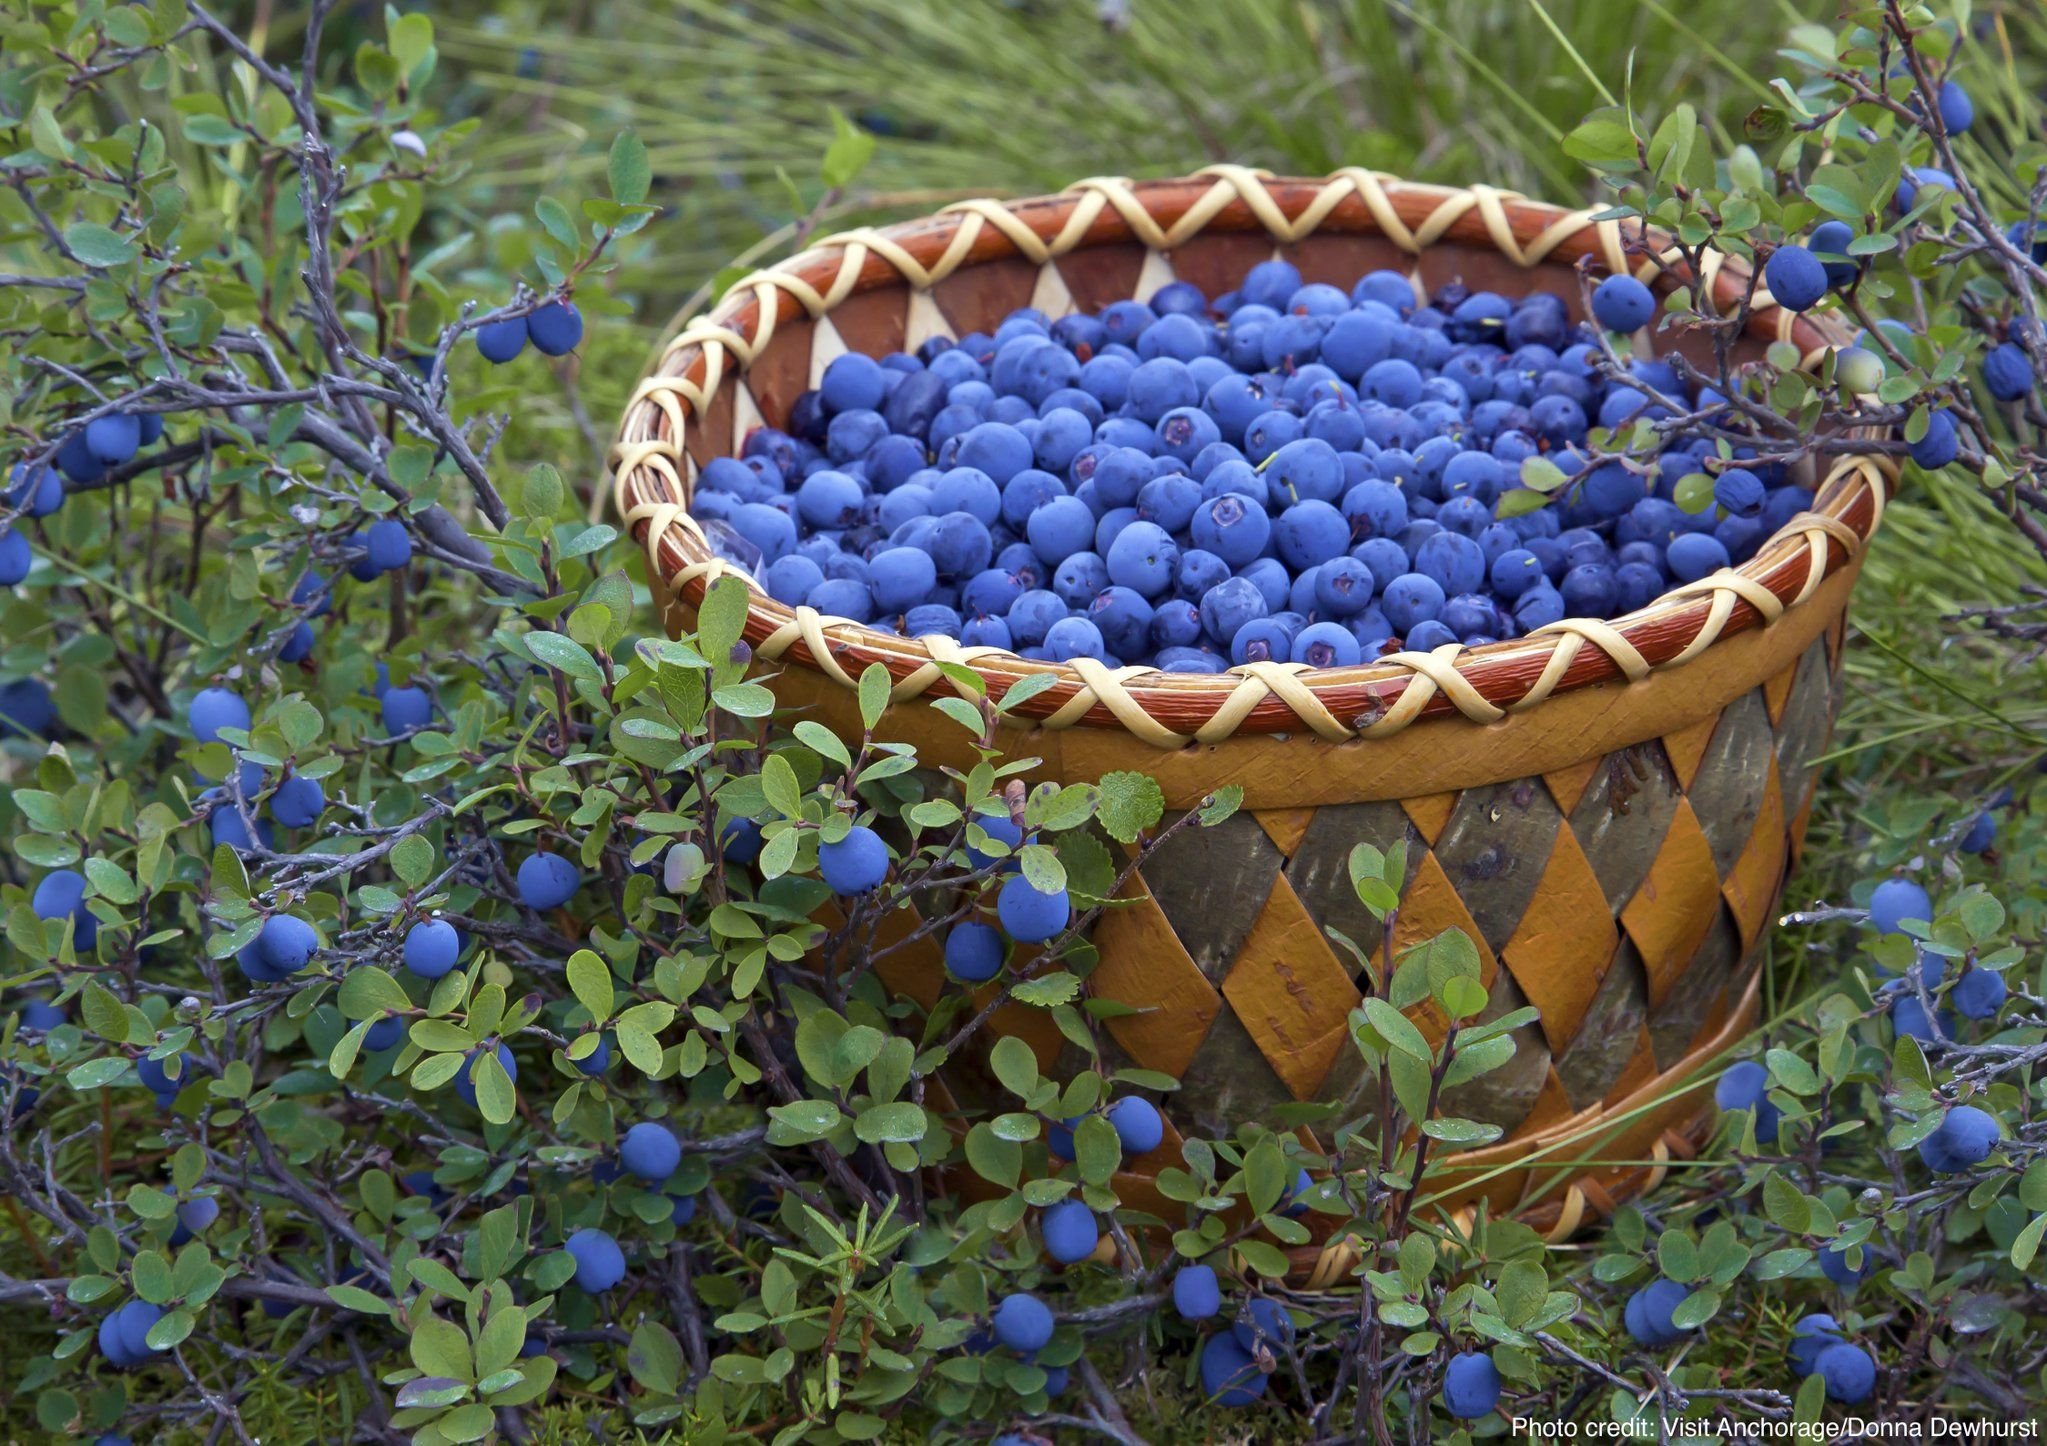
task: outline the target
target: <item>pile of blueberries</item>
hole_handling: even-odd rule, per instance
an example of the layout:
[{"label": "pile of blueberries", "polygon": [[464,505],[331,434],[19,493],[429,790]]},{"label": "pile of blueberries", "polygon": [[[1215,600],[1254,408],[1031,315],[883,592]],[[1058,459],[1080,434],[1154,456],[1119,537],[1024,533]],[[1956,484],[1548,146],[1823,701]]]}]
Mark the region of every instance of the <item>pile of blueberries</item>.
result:
[{"label": "pile of blueberries", "polygon": [[[1514,298],[1449,283],[1422,304],[1407,275],[1378,270],[1344,291],[1272,259],[1214,302],[1184,280],[1086,316],[1013,311],[993,333],[927,341],[912,354],[838,356],[793,407],[786,430],[762,428],[698,475],[691,508],[719,556],[750,571],[777,601],[915,636],[943,635],[1036,658],[1210,673],[1259,660],[1345,667],[1394,651],[1507,640],[1568,616],[1610,618],[1752,555],[1763,540],[1813,501],[1779,466],[1719,452],[1703,437],[1672,442],[1648,470],[1589,455],[1588,432],[1672,414],[1651,392],[1693,415],[1719,400],[1654,358],[1629,362],[1635,384],[1605,381],[1591,364],[1598,336],[1550,292]],[[1655,317],[1655,297],[1634,277],[1612,276],[1594,290],[1594,320],[1612,332],[1635,333]],[[1571,480],[1525,512],[1523,461],[1541,455]]]}]

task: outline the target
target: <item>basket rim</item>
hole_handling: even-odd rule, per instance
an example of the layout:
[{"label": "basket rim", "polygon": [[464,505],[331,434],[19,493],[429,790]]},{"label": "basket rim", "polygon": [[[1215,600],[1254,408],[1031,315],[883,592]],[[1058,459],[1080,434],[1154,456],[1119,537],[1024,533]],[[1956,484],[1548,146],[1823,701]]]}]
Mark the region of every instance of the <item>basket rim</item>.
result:
[{"label": "basket rim", "polygon": [[[1842,455],[1820,482],[1813,507],[1768,538],[1749,562],[1668,591],[1644,608],[1612,620],[1567,619],[1513,641],[1392,654],[1354,667],[1316,670],[1300,664],[1250,663],[1219,674],[1169,674],[1141,664],[1115,668],[1085,658],[1058,665],[937,635],[915,639],[774,601],[756,579],[716,558],[687,509],[695,465],[686,447],[690,417],[707,413],[729,378],[737,384],[784,323],[819,320],[849,297],[889,286],[908,289],[911,307],[960,267],[1018,258],[1044,267],[1072,250],[1142,242],[1149,263],[1207,231],[1269,234],[1277,247],[1320,233],[1378,235],[1415,259],[1440,242],[1492,248],[1523,269],[1588,261],[1653,282],[1680,269],[1673,252],[1631,255],[1618,221],[1533,201],[1499,188],[1429,186],[1351,167],[1323,178],[1285,178],[1239,166],[1215,166],[1189,177],[1141,182],[1112,177],[1085,179],[1052,196],[959,202],[921,220],[839,233],[734,284],[713,312],[672,337],[626,407],[611,455],[616,509],[644,549],[655,584],[691,608],[718,577],[738,576],[751,592],[744,637],[760,660],[809,666],[850,688],[873,662],[891,674],[894,701],[962,691],[939,665],[961,665],[978,674],[993,696],[1040,674],[1053,679],[1008,714],[1036,726],[1119,728],[1161,749],[1220,742],[1234,734],[1309,731],[1329,741],[1384,737],[1427,717],[1450,715],[1485,724],[1566,691],[1683,665],[1727,634],[1765,625],[1806,600],[1869,542],[1897,480],[1898,463],[1886,454]],[[1808,363],[1849,337],[1831,316],[1800,316],[1775,306],[1742,257],[1710,252],[1701,263],[1716,303],[1730,309],[1753,291],[1749,331],[1796,344]]]}]

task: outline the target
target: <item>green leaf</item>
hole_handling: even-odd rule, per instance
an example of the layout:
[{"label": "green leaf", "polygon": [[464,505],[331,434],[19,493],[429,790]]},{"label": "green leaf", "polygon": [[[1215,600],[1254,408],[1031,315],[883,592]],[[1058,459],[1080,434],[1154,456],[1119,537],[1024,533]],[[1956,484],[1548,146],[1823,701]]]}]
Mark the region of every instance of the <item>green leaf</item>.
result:
[{"label": "green leaf", "polygon": [[874,136],[850,122],[835,107],[831,113],[835,131],[834,140],[828,145],[820,170],[821,178],[828,187],[836,189],[846,186],[863,170],[873,155],[876,145]]},{"label": "green leaf", "polygon": [[1075,1160],[1082,1179],[1091,1184],[1105,1184],[1112,1178],[1121,1160],[1121,1144],[1114,1128],[1106,1118],[1100,1115],[1088,1115],[1073,1130]]},{"label": "green leaf", "polygon": [[590,1015],[593,1024],[602,1024],[610,1019],[615,1005],[615,993],[610,970],[596,953],[586,949],[572,955],[566,967],[567,978],[572,992]]},{"label": "green leaf", "polygon": [[372,966],[359,966],[349,971],[337,995],[337,1002],[343,1014],[351,1020],[377,1019],[389,1011],[411,1010],[412,1005],[403,988],[388,974]]},{"label": "green leaf", "polygon": [[66,227],[63,233],[65,244],[81,263],[89,267],[104,268],[119,266],[135,259],[137,253],[133,243],[104,225],[81,221]]},{"label": "green leaf", "polygon": [[1148,774],[1133,772],[1113,772],[1102,776],[1098,789],[1097,815],[1104,829],[1120,842],[1135,843],[1141,832],[1156,827],[1164,814],[1164,796],[1157,780]]},{"label": "green leaf", "polygon": [[869,1143],[895,1142],[912,1143],[922,1140],[929,1126],[924,1110],[912,1102],[897,1102],[867,1108],[859,1112],[855,1120],[855,1134],[863,1141]]},{"label": "green leaf", "polygon": [[657,1321],[647,1320],[635,1328],[628,1347],[627,1362],[630,1373],[641,1386],[659,1395],[674,1396],[679,1389],[683,1365],[682,1348],[674,1334]]},{"label": "green leaf", "polygon": [[516,1106],[516,1093],[513,1083],[494,1050],[486,1050],[477,1056],[471,1071],[471,1077],[479,1110],[485,1120],[494,1124],[507,1124],[513,1118]]},{"label": "green leaf", "polygon": [[410,1341],[410,1356],[415,1366],[427,1375],[468,1382],[474,1380],[473,1363],[468,1336],[458,1325],[429,1314],[413,1326]]},{"label": "green leaf", "polygon": [[128,1016],[120,1001],[107,989],[96,981],[89,981],[80,996],[81,1014],[86,1027],[99,1037],[113,1043],[124,1043],[129,1037]]},{"label": "green leaf", "polygon": [[1425,1062],[1432,1060],[1432,1052],[1425,1038],[1415,1024],[1385,1000],[1374,996],[1364,1000],[1364,1010],[1371,1025],[1387,1042],[1390,1047]]},{"label": "green leaf", "polygon": [[600,685],[604,676],[595,659],[583,646],[565,635],[544,631],[536,631],[525,635],[525,644],[534,657],[546,665],[569,676]]},{"label": "green leaf", "polygon": [[1439,994],[1439,1001],[1447,1014],[1454,1019],[1463,1019],[1475,1016],[1483,1011],[1489,1000],[1488,992],[1475,978],[1459,975],[1445,981]]},{"label": "green leaf", "polygon": [[2028,1270],[2041,1244],[2043,1233],[2047,1233],[2047,1214],[2035,1216],[2013,1242],[2010,1252],[2011,1263],[2017,1270],[2024,1272]]},{"label": "green leaf", "polygon": [[619,133],[610,147],[607,164],[607,174],[612,198],[623,205],[637,205],[645,201],[650,190],[651,176],[646,148],[634,131],[629,129]]},{"label": "green leaf", "polygon": [[1035,1091],[1039,1078],[1036,1057],[1027,1043],[1014,1036],[1005,1036],[995,1042],[990,1052],[990,1065],[998,1081],[1013,1094],[1028,1102]]},{"label": "green leaf", "polygon": [[864,728],[870,733],[884,715],[890,701],[893,683],[889,670],[882,664],[878,662],[869,665],[861,674],[858,690],[859,706]]}]

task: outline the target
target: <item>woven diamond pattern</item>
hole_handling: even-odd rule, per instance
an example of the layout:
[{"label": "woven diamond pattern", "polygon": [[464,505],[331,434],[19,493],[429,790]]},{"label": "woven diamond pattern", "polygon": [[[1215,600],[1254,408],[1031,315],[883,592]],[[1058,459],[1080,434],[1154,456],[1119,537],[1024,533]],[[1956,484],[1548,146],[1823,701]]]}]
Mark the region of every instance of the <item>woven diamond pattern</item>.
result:
[{"label": "woven diamond pattern", "polygon": [[[1136,1011],[1109,1019],[1106,1031],[1132,1061],[1183,1080],[1165,1106],[1183,1132],[1217,1133],[1294,1101],[1329,1101],[1355,1113],[1366,1095],[1347,1027],[1366,979],[1335,931],[1382,964],[1385,934],[1351,889],[1346,861],[1357,843],[1408,849],[1408,880],[1393,924],[1395,952],[1452,927],[1467,929],[1480,949],[1488,1019],[1533,1004],[1540,1020],[1522,1031],[1513,1065],[1457,1089],[1449,1107],[1507,1128],[1509,1139],[1634,1091],[1673,1065],[1725,1020],[1756,966],[1756,950],[1780,891],[1833,711],[1834,670],[1828,640],[1820,639],[1793,667],[1699,723],[1556,773],[1409,799],[1237,814],[1219,828],[1181,830],[1134,874],[1126,902],[1099,923],[1090,993]],[[1410,1011],[1427,1036],[1439,1039],[1447,1022],[1426,1002]]]}]

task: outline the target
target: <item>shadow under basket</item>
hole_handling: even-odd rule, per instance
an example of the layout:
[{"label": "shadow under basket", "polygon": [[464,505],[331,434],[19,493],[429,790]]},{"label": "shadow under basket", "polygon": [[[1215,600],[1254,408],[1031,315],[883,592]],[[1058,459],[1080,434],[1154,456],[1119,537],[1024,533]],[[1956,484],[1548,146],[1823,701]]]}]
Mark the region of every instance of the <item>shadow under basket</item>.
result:
[{"label": "shadow under basket", "polygon": [[[1568,620],[1513,642],[1396,655],[1346,670],[1261,662],[1213,676],[1034,661],[937,637],[913,640],[773,602],[755,583],[746,634],[783,704],[857,737],[856,678],[878,660],[897,682],[881,736],[916,743],[927,763],[971,764],[964,732],[916,700],[952,691],[936,662],[974,667],[997,697],[1023,676],[1056,675],[1000,740],[1010,756],[1042,759],[1032,777],[1084,783],[1116,769],[1150,773],[1178,811],[1227,783],[1243,786],[1245,808],[1219,828],[1183,831],[1154,853],[1094,929],[1089,994],[1136,1010],[1106,1022],[1111,1059],[1174,1075],[1165,1143],[1116,1178],[1126,1205],[1178,1215],[1152,1184],[1187,1134],[1217,1135],[1301,1101],[1341,1103],[1336,1121],[1361,1114],[1369,1087],[1346,1022],[1362,998],[1355,968],[1326,928],[1381,956],[1385,939],[1349,883],[1346,860],[1356,843],[1408,849],[1395,949],[1459,927],[1476,942],[1490,999],[1481,1021],[1533,1004],[1510,1065],[1448,1092],[1446,1110],[1503,1127],[1498,1143],[1438,1157],[1421,1192],[1430,1209],[1512,1212],[1560,1239],[1690,1155],[1710,1116],[1712,1064],[1756,1022],[1761,944],[1801,841],[1837,704],[1845,605],[1896,474],[1889,458],[1854,455],[1801,479],[1819,495],[1750,560],[1612,621]],[[1511,295],[1554,289],[1578,312],[1577,266],[1633,273],[1665,292],[1678,284],[1636,234],[1493,189],[1412,185],[1359,169],[1303,180],[1223,167],[1159,183],[1088,180],[1054,197],[961,204],[907,225],[847,233],[734,285],[716,311],[671,340],[628,408],[615,453],[617,508],[645,549],[672,629],[686,627],[707,584],[732,570],[714,557],[685,509],[695,469],[774,423],[844,350],[878,354],[994,326],[1025,304],[1057,317],[1189,279],[1214,296],[1275,254],[1336,285],[1393,266],[1427,289],[1455,279]],[[1827,320],[1779,310],[1759,288],[1740,355],[1788,340],[1808,362],[1847,338]],[[888,987],[929,1007],[946,983],[938,947],[930,939],[892,953],[879,971]],[[1047,1072],[1078,1063],[1045,1012],[1007,1005],[992,1027],[1027,1040]],[[971,1113],[1001,1105],[977,1059],[947,1067],[939,1094]],[[1340,1278],[1357,1258],[1340,1243],[1295,1251],[1298,1276],[1317,1286]],[[1731,312],[1748,287],[1744,262],[1712,255],[1705,264],[1715,302]],[[1447,1022],[1427,1003],[1408,1012],[1434,1044]]]}]

